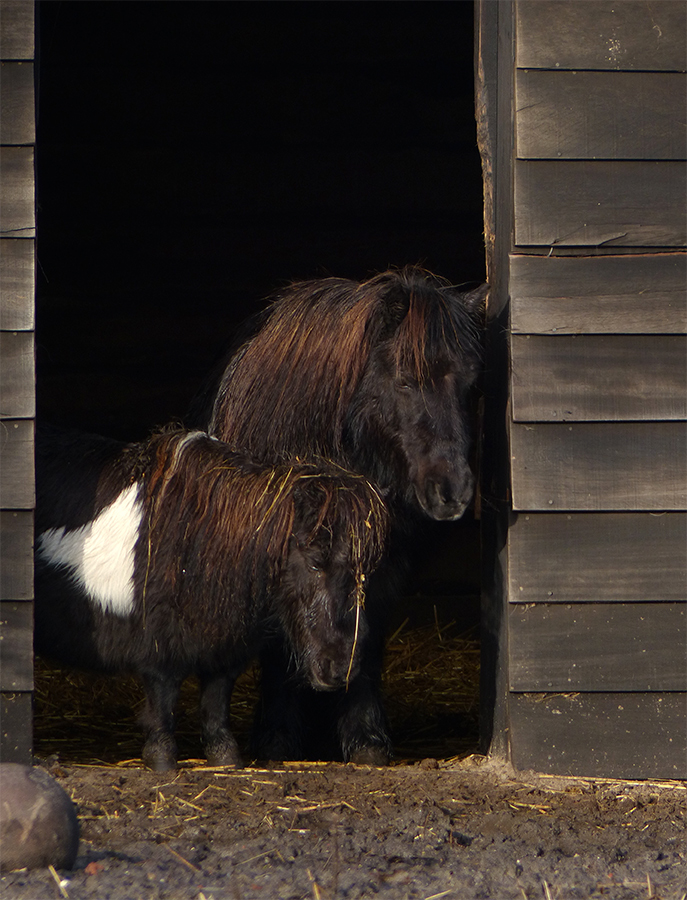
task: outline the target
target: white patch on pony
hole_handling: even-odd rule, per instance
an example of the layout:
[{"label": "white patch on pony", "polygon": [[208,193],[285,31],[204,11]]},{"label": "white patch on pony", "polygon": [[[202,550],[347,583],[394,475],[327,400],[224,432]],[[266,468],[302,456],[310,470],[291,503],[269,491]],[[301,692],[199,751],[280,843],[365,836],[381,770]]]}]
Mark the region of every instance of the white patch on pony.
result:
[{"label": "white patch on pony", "polygon": [[105,610],[121,616],[130,615],[133,609],[134,593],[133,583],[135,548],[142,517],[142,505],[138,495],[138,484],[133,484],[125,490],[93,520],[80,528],[68,530],[64,527],[49,529],[38,536],[37,554],[49,564],[68,568],[77,584],[85,591],[91,601]]}]

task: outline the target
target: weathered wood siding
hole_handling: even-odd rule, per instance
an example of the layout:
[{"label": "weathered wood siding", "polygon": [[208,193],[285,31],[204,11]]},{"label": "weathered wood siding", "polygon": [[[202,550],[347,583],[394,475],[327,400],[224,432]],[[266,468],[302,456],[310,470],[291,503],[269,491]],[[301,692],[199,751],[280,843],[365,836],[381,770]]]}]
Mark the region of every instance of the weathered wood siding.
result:
[{"label": "weathered wood siding", "polygon": [[33,462],[35,405],[34,344],[35,201],[34,170],[35,129],[34,92],[34,4],[28,0],[0,0],[0,239],[0,758],[4,761],[30,762],[32,757],[33,623],[33,511],[35,503]]},{"label": "weathered wood siding", "polygon": [[633,777],[687,777],[687,549],[687,259],[685,252],[687,79],[685,3],[670,0],[580,3],[573,0],[520,0],[493,4],[478,1],[478,112],[485,169],[485,209],[490,281],[497,286],[492,304],[507,339],[491,341],[494,367],[508,366],[508,391],[497,397],[493,415],[505,419],[510,466],[506,474],[487,462],[485,489],[500,512],[492,528],[490,548],[501,573],[485,591],[485,642],[495,710],[490,738],[496,752],[508,753],[516,767],[560,773]]}]

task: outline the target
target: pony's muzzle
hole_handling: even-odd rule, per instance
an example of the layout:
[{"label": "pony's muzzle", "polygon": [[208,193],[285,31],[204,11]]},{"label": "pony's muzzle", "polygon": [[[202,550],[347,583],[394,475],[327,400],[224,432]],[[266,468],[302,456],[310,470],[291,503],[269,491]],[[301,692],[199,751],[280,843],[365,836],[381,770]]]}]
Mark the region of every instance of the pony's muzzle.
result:
[{"label": "pony's muzzle", "polygon": [[348,680],[355,678],[360,668],[357,652],[351,664],[350,654],[345,656],[338,654],[329,654],[325,652],[312,661],[309,667],[309,680],[312,687],[319,691],[335,691],[345,686]]},{"label": "pony's muzzle", "polygon": [[440,521],[449,521],[458,519],[465,513],[473,497],[475,486],[475,477],[469,469],[458,475],[451,473],[432,473],[425,479],[424,490],[418,493],[418,500],[426,513],[434,519]]}]

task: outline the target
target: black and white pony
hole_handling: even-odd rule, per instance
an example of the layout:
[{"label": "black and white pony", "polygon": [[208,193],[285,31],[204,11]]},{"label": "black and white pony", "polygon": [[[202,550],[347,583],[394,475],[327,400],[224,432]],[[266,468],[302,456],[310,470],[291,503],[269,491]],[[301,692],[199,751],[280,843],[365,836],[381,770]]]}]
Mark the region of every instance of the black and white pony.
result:
[{"label": "black and white pony", "polygon": [[[365,649],[361,674],[346,692],[331,697],[330,707],[340,752],[345,760],[381,764],[388,762],[392,749],[380,689],[386,607],[396,597],[404,569],[408,536],[418,518],[451,521],[462,516],[471,502],[475,481],[469,462],[472,434],[470,399],[480,368],[481,313],[488,285],[464,292],[425,270],[412,267],[382,273],[362,283],[335,277],[296,283],[277,294],[253,333],[230,356],[218,380],[206,392],[203,411],[195,417],[216,436],[269,463],[298,456],[323,455],[369,479],[385,497],[391,512],[392,534],[388,563],[376,572],[367,595],[371,635]],[[262,693],[254,735],[254,753],[260,758],[301,758],[312,753],[306,745],[309,719],[307,691],[299,691],[284,677],[288,647],[273,645],[262,656]],[[321,709],[314,730],[321,732]]]},{"label": "black and white pony", "polygon": [[240,765],[240,755],[229,725],[229,705],[234,681],[272,633],[278,633],[288,646],[290,681],[296,669],[315,691],[343,689],[355,681],[368,631],[364,605],[365,581],[383,553],[387,525],[386,509],[377,492],[365,479],[326,462],[297,462],[271,466],[253,462],[202,432],[166,431],[144,442],[127,445],[101,437],[39,429],[37,444],[37,495],[35,645],[37,653],[68,664],[108,672],[131,671],[140,676],[145,692],[143,760],[155,771],[175,767],[174,712],[181,683],[190,674],[198,675],[201,687],[201,734],[209,763]]}]

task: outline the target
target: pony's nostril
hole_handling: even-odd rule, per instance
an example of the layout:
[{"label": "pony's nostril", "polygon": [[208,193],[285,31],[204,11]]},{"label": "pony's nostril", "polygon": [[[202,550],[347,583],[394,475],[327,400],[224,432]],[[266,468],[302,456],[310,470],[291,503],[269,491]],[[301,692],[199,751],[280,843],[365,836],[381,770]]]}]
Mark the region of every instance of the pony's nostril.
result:
[{"label": "pony's nostril", "polygon": [[429,494],[432,499],[440,504],[452,504],[456,498],[454,492],[452,483],[447,479],[442,479],[430,482],[430,487]]},{"label": "pony's nostril", "polygon": [[436,490],[440,500],[447,504],[453,502],[454,496],[452,486],[448,480],[444,480],[436,485]]}]

